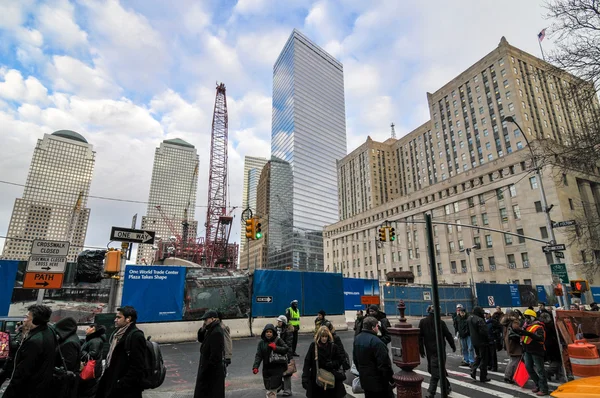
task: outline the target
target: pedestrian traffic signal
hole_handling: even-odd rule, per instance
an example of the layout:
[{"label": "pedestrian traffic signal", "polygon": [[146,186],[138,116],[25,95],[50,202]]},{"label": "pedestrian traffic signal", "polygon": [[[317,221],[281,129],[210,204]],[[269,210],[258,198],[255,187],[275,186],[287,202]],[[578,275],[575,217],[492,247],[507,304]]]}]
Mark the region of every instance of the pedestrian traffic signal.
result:
[{"label": "pedestrian traffic signal", "polygon": [[386,227],[380,227],[379,230],[379,240],[383,242],[387,241]]},{"label": "pedestrian traffic signal", "polygon": [[121,251],[116,249],[110,249],[105,253],[105,260],[104,269],[106,273],[112,274],[116,274],[120,272],[121,266]]},{"label": "pedestrian traffic signal", "polygon": [[584,293],[589,290],[588,288],[588,284],[587,280],[572,280],[571,282],[570,280],[571,290],[572,294],[576,297],[580,297],[582,293]]},{"label": "pedestrian traffic signal", "polygon": [[390,241],[395,241],[396,237],[395,230],[395,228],[391,227],[389,227],[389,235]]},{"label": "pedestrian traffic signal", "polygon": [[555,296],[563,296],[563,289],[562,284],[558,284],[554,289],[554,292]]},{"label": "pedestrian traffic signal", "polygon": [[255,218],[255,239],[261,239],[263,236],[261,229],[261,224],[259,219],[257,218]]},{"label": "pedestrian traffic signal", "polygon": [[245,221],[246,225],[245,230],[246,230],[246,234],[245,235],[247,239],[255,239],[255,227],[254,218],[250,218]]}]

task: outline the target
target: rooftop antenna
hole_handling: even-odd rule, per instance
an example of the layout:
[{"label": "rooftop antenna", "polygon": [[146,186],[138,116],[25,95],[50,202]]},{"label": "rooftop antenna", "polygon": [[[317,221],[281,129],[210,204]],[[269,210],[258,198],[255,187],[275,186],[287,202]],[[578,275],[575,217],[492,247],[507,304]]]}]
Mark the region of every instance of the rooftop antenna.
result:
[{"label": "rooftop antenna", "polygon": [[396,139],[395,126],[395,125],[392,121],[391,126],[391,138],[392,138]]}]

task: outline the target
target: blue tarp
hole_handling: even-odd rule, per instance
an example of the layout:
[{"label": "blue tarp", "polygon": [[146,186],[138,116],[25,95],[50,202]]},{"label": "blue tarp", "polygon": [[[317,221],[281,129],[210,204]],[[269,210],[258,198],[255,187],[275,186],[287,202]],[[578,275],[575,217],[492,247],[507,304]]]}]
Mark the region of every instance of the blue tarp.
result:
[{"label": "blue tarp", "polygon": [[129,305],[137,309],[138,317],[138,322],[178,321],[182,319],[184,284],[186,273],[186,267],[164,266],[149,266],[127,265],[125,272],[122,299],[122,306]]},{"label": "blue tarp", "polygon": [[476,283],[478,301],[478,305],[484,307],[492,307],[496,306],[507,307],[526,307],[531,306],[536,307],[540,301],[547,302],[548,298],[544,286],[542,285],[533,286],[529,285],[505,284],[492,284]]},{"label": "blue tarp", "polygon": [[592,296],[594,302],[599,303],[600,303],[600,287],[592,287],[590,288]]},{"label": "blue tarp", "polygon": [[344,314],[343,274],[333,273],[303,272],[303,295],[304,305],[302,315],[316,315],[320,310],[324,310],[328,314]]},{"label": "blue tarp", "polygon": [[0,260],[0,316],[6,316],[8,315],[11,302],[19,261],[4,260]]}]

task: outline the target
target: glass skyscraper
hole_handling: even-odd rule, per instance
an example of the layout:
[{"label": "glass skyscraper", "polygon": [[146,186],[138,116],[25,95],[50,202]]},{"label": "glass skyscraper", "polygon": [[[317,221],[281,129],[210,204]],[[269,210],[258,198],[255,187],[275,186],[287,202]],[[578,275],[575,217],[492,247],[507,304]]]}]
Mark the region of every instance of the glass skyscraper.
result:
[{"label": "glass skyscraper", "polygon": [[292,190],[287,195],[287,200],[292,202],[293,213],[294,242],[292,246],[293,267],[298,269],[323,270],[322,227],[338,221],[337,161],[346,155],[346,135],[343,68],[342,64],[299,32],[294,29],[273,67],[273,102],[271,155],[289,163],[292,171]]}]

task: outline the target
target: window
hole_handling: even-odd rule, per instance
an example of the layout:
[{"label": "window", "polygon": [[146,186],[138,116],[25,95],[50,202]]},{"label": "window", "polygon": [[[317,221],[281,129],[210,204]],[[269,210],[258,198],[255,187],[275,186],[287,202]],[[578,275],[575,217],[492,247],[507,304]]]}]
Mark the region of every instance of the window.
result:
[{"label": "window", "polygon": [[461,272],[463,273],[467,273],[467,271],[466,260],[461,260]]},{"label": "window", "polygon": [[523,148],[523,145],[521,141],[518,141],[516,144],[517,149],[519,149],[519,150]]},{"label": "window", "polygon": [[513,239],[512,235],[504,234],[504,237],[505,245],[512,245],[513,241]]},{"label": "window", "polygon": [[494,271],[496,270],[496,266],[495,259],[492,255],[492,257],[488,257],[489,267],[490,267],[490,271]]},{"label": "window", "polygon": [[451,272],[452,274],[456,274],[457,273],[456,262],[457,261],[451,261]]},{"label": "window", "polygon": [[493,247],[492,239],[491,235],[485,235],[486,243],[486,247],[489,248]]},{"label": "window", "polygon": [[450,205],[445,205],[445,214],[448,215],[450,214]]},{"label": "window", "polygon": [[540,227],[540,234],[542,239],[548,239],[548,234],[547,227]]},{"label": "window", "polygon": [[514,254],[508,254],[507,256],[508,268],[511,269],[516,269],[516,265],[515,258]]},{"label": "window", "polygon": [[437,263],[438,273],[438,275],[442,275],[443,274],[443,270],[442,263]]},{"label": "window", "polygon": [[534,207],[535,205],[536,212],[541,213],[539,212],[543,212],[542,206],[540,201],[536,201],[535,203],[534,201]]},{"label": "window", "polygon": [[455,251],[455,244],[452,240],[450,243],[449,241],[449,252],[452,253]]},{"label": "window", "polygon": [[514,184],[510,184],[512,185],[509,185],[509,189],[510,197],[516,197],[516,186]]},{"label": "window", "polygon": [[477,217],[476,215],[472,215],[471,218],[471,225],[476,226],[477,224]]},{"label": "window", "polygon": [[504,193],[502,188],[500,188],[496,189],[496,191],[497,199],[500,200],[504,199]]},{"label": "window", "polygon": [[414,259],[413,249],[409,249],[408,251],[408,255],[409,259]]},{"label": "window", "polygon": [[485,199],[483,194],[479,194],[478,196],[479,202],[480,205],[484,205],[485,203]]},{"label": "window", "polygon": [[452,234],[453,232],[453,226],[451,225],[447,225],[447,230],[448,234]]},{"label": "window", "polygon": [[[520,235],[524,235],[524,230],[522,228],[518,228],[516,232]],[[525,243],[525,238],[523,237],[518,237],[518,242],[521,243]]]},{"label": "window", "polygon": [[471,208],[475,206],[474,202],[474,198],[473,197],[469,197],[468,200],[468,207]]},{"label": "window", "polygon": [[483,272],[484,270],[483,258],[478,258],[476,259],[477,265],[477,271],[479,272]]},{"label": "window", "polygon": [[514,205],[512,206],[513,210],[513,214],[515,219],[520,219],[521,217],[520,209],[518,205]]},{"label": "window", "polygon": [[458,240],[458,242],[459,250],[463,250],[464,248],[464,241],[462,239]]},{"label": "window", "polygon": [[440,244],[436,244],[435,247],[436,254],[439,255],[440,253],[441,247],[440,249]]},{"label": "window", "polygon": [[[479,114],[484,114],[484,107],[480,107],[479,110]],[[482,97],[478,97],[479,99]]]},{"label": "window", "polygon": [[530,279],[524,279],[524,285],[532,286],[532,280]]},{"label": "window", "polygon": [[569,203],[569,206],[571,210],[574,210],[574,204],[572,199],[570,198],[568,199]]},{"label": "window", "polygon": [[481,241],[480,237],[476,236],[473,239],[473,243],[476,249],[480,249],[481,247]]},{"label": "window", "polygon": [[535,176],[532,177],[531,176],[529,180],[531,189],[537,189],[538,187],[537,177]]},{"label": "window", "polygon": [[501,208],[499,209],[500,213],[500,217],[502,222],[506,222],[508,221],[508,217],[506,208]]},{"label": "window", "polygon": [[482,213],[482,221],[483,225],[487,226],[488,224],[489,226],[489,222],[488,218],[487,213]]},{"label": "window", "polygon": [[530,266],[529,262],[528,253],[526,252],[522,253],[521,252],[521,257],[523,265],[523,268],[529,268]]},{"label": "window", "polygon": [[508,110],[511,112],[513,112],[515,108],[514,109],[514,105],[513,103],[509,103],[508,106]]}]

